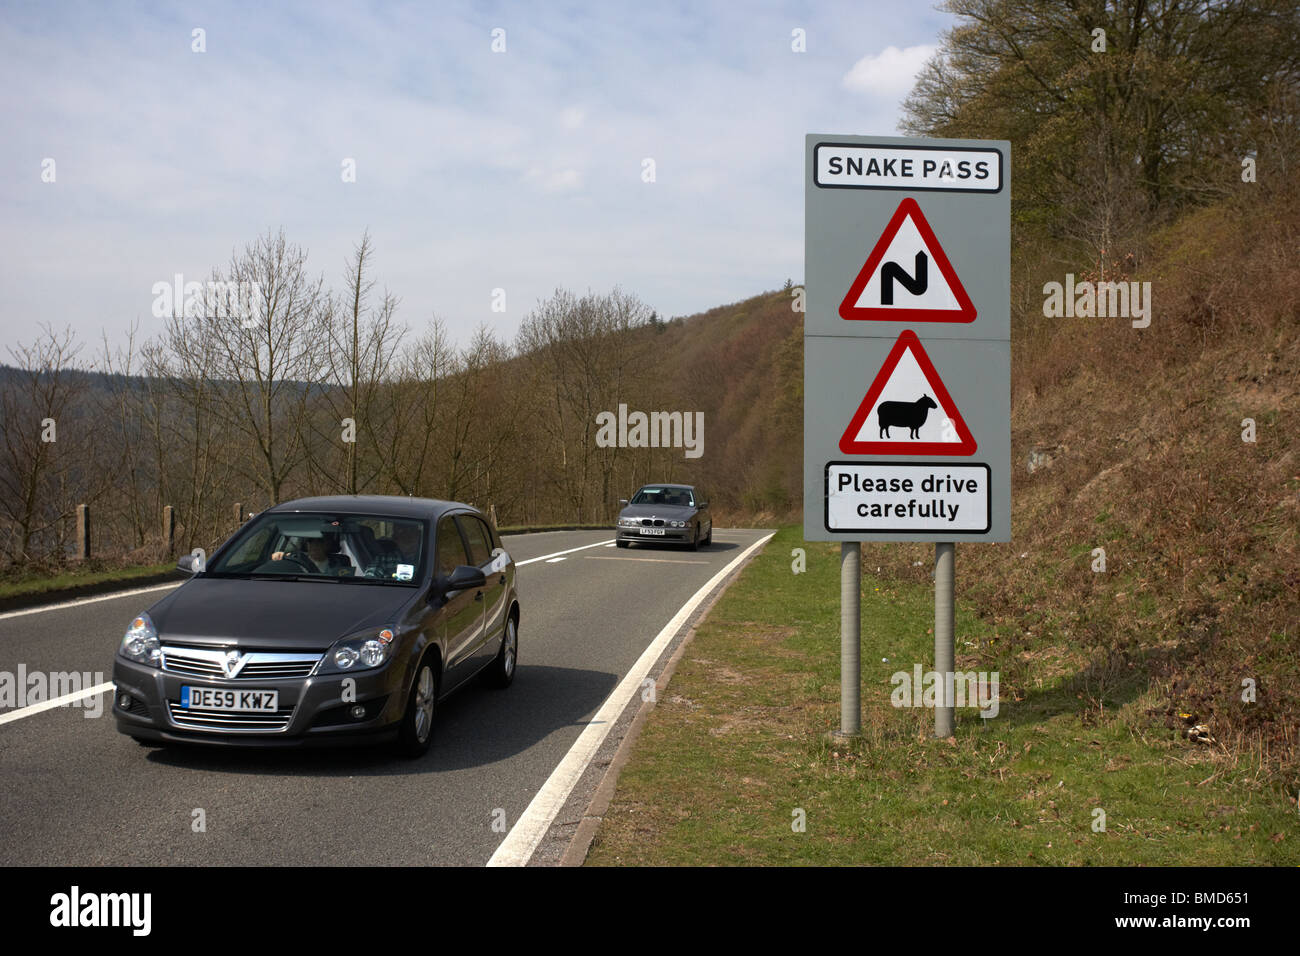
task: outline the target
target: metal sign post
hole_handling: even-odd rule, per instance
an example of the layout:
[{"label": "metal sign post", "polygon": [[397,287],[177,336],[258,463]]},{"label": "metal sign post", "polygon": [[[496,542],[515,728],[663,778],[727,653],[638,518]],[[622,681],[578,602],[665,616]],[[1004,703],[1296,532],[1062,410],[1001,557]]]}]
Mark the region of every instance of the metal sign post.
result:
[{"label": "metal sign post", "polygon": [[938,541],[935,546],[935,599],[934,642],[935,672],[942,677],[942,700],[936,703],[934,723],[936,738],[946,738],[953,735],[954,726],[954,609],[955,559],[955,543]]},{"label": "metal sign post", "polygon": [[861,681],[860,644],[861,547],[859,542],[841,542],[841,711],[840,736],[857,736],[861,729],[860,686]]}]

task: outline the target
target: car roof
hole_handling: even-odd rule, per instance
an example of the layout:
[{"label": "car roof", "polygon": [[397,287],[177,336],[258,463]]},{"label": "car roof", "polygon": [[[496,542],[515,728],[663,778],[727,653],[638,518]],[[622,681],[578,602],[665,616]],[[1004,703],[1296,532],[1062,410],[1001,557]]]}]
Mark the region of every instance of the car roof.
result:
[{"label": "car roof", "polygon": [[674,489],[694,490],[694,486],[690,485],[673,483],[665,483],[651,482],[641,486],[638,491],[651,487],[655,488]]},{"label": "car roof", "polygon": [[265,510],[278,513],[287,512],[344,511],[360,514],[371,514],[397,517],[436,518],[450,511],[465,510],[480,513],[477,508],[461,503],[441,500],[400,496],[366,495],[336,495],[295,499],[275,505]]}]

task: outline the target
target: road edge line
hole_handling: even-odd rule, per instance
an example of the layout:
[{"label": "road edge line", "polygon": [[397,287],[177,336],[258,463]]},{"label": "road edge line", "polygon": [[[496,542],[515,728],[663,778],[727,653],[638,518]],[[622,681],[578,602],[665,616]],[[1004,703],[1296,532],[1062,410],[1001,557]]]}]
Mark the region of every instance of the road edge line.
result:
[{"label": "road edge line", "polygon": [[134,594],[142,594],[180,586],[187,582],[183,580],[142,587],[137,587],[111,591],[95,595],[39,605],[15,610],[0,612],[0,620],[8,619],[48,611],[58,610],[130,596]]},{"label": "road edge line", "polygon": [[698,609],[740,568],[756,552],[776,535],[775,530],[756,541],[720,571],[688,599],[647,647],[593,716],[580,735],[549,776],[487,863],[489,867],[527,865],[546,836],[572,791],[598,752],[608,734],[641,686],[647,674]]},{"label": "road edge line", "polygon": [[654,699],[642,702],[595,790],[558,865],[562,867],[578,867],[584,864],[592,843],[616,792],[617,782],[643,727],[661,695],[665,692],[686,649],[691,644],[698,629],[707,619],[712,610],[750,561],[746,561],[724,585],[718,588],[701,607],[697,617],[665,665],[656,683]]}]

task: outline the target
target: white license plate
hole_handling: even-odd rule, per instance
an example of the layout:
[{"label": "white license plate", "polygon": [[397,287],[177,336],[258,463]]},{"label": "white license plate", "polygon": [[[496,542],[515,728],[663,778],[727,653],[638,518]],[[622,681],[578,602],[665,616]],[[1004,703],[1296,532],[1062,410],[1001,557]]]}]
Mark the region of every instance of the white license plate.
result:
[{"label": "white license plate", "polygon": [[643,527],[638,530],[641,535],[650,535],[661,536],[665,535],[665,528]]},{"label": "white license plate", "polygon": [[187,685],[181,687],[181,708],[234,712],[275,712],[278,708],[278,691],[249,689],[231,690],[212,688],[192,687]]}]

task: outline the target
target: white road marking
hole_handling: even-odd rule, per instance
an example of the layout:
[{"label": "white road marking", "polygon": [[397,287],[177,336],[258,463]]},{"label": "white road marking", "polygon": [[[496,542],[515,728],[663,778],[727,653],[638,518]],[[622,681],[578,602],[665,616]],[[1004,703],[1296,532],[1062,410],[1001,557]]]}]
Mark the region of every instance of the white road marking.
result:
[{"label": "white road marking", "polygon": [[174,583],[165,584],[111,593],[32,608],[0,613],[0,620],[33,614],[69,608],[82,605],[148,593],[159,590],[175,588],[186,582],[182,581]]},{"label": "white road marking", "polygon": [[[33,614],[64,609],[87,604],[110,600],[177,587],[186,582],[181,582],[165,584],[124,591],[119,591],[100,595],[32,608],[0,613],[0,620]],[[600,542],[546,555],[515,563],[517,567],[586,549],[603,545],[614,546],[614,540]]]},{"label": "white road marking", "polygon": [[548,559],[546,563],[556,563],[561,562],[568,559],[562,555],[561,557],[557,557]]},{"label": "white road marking", "polygon": [[488,866],[526,866],[577,783],[604,741],[611,727],[633,696],[639,691],[648,672],[695,610],[714,589],[736,566],[774,536],[770,533],[753,544],[720,571],[690,598],[658,634],[589,722],[574,744],[527,807],[518,821],[488,861]]},{"label": "white road marking", "polygon": [[40,703],[31,705],[0,716],[0,725],[42,712],[72,703],[82,699],[98,695],[113,690],[114,686],[113,682],[106,682],[81,691],[68,694]]},{"label": "white road marking", "polygon": [[634,557],[616,556],[583,556],[588,560],[604,560],[627,561],[635,561],[657,563],[690,564],[708,564],[711,562],[706,561],[682,559],[658,559]]},{"label": "white road marking", "polygon": [[599,542],[591,544],[553,553],[522,561],[516,562],[516,567],[520,567],[529,564],[550,559],[556,557],[612,543],[613,539]]},{"label": "white road marking", "polygon": [[609,542],[609,543],[604,546],[608,547],[616,547],[616,542]]}]

